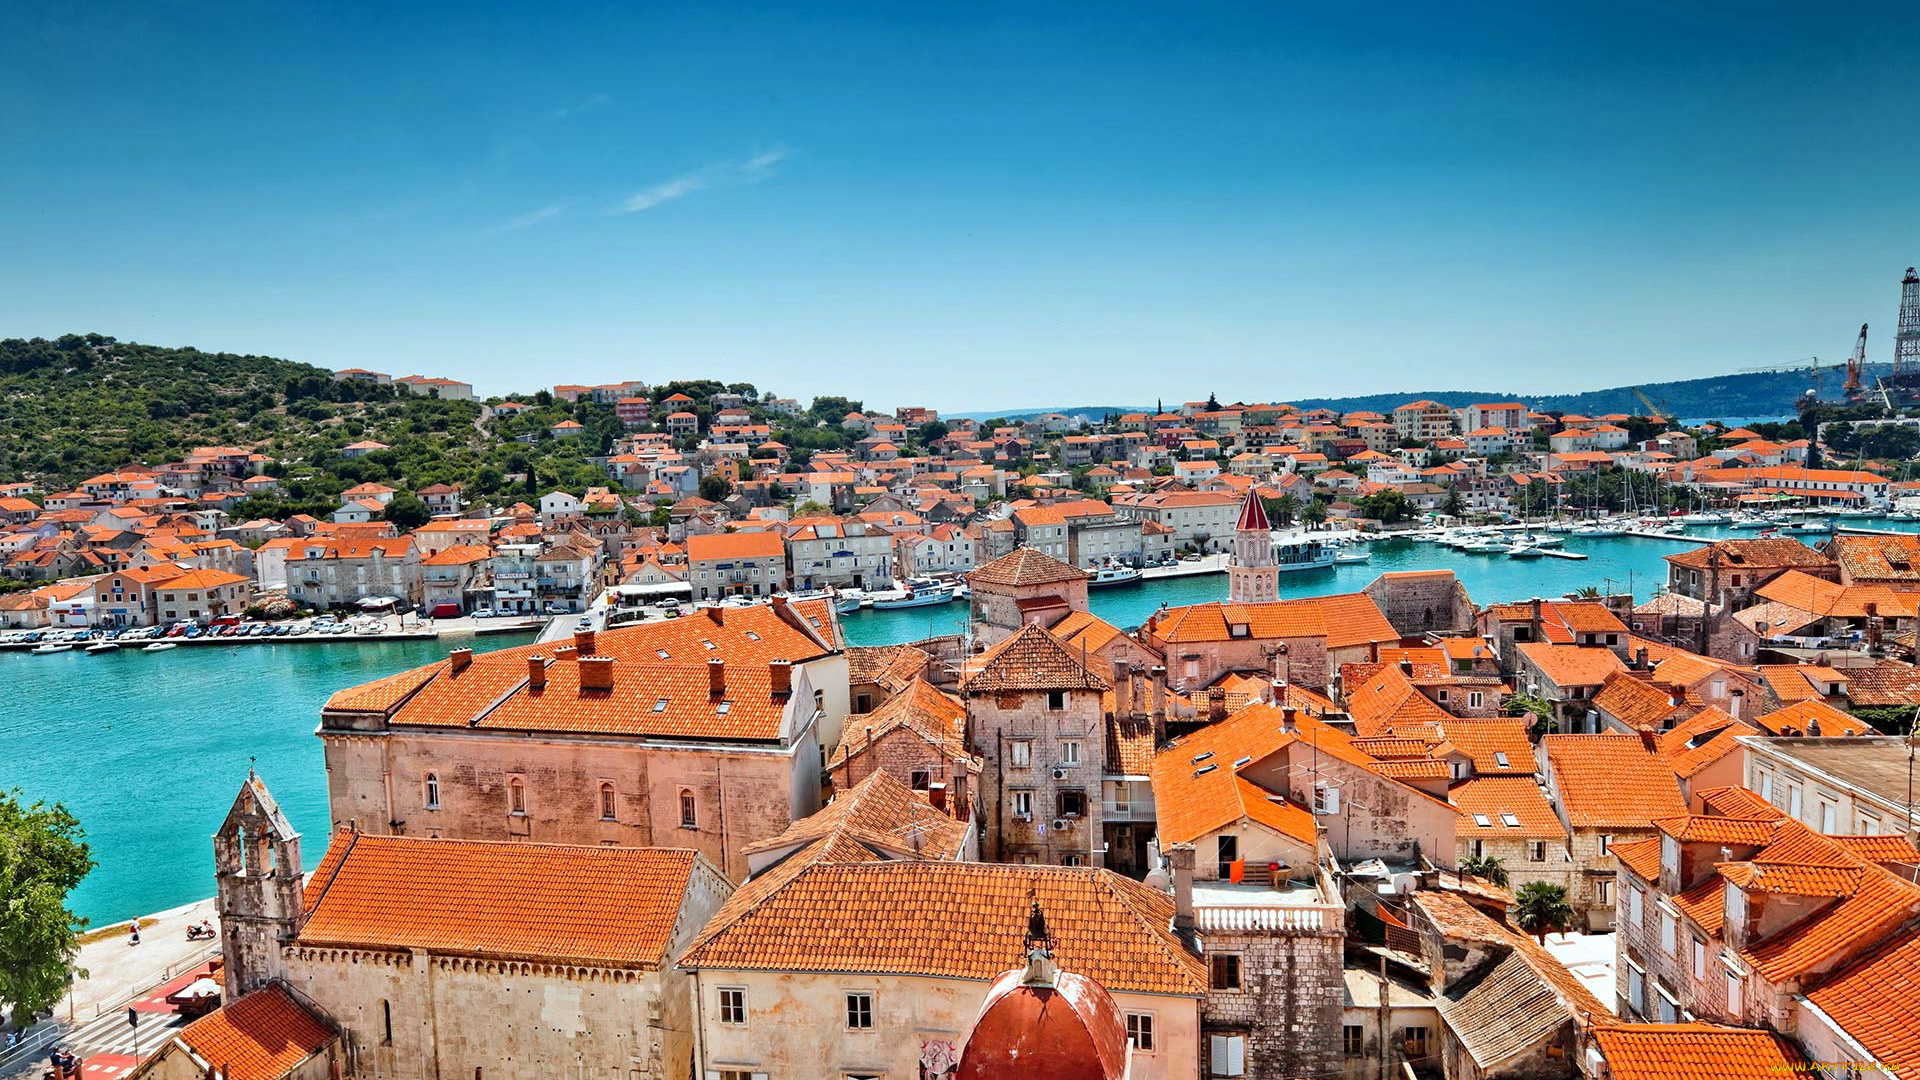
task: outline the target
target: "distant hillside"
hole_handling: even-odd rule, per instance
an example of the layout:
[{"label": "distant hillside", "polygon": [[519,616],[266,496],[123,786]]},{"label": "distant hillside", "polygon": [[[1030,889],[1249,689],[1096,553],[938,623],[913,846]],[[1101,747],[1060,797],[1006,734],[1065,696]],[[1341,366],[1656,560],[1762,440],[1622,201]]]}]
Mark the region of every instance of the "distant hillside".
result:
[{"label": "distant hillside", "polygon": [[[1782,372],[1745,373],[1637,386],[1662,409],[1681,419],[1760,419],[1793,415],[1796,401],[1811,384],[1805,369]],[[1546,396],[1510,390],[1422,390],[1332,398],[1282,398],[1305,409],[1329,408],[1339,412],[1368,411],[1384,413],[1409,402],[1427,398],[1454,407],[1481,402],[1521,401],[1538,410],[1593,415],[1612,413],[1645,414],[1647,408],[1634,394],[1634,385],[1585,392]],[[1051,408],[959,413],[955,417],[1021,419],[1049,411],[1099,420],[1111,412],[1151,411],[1151,406],[1075,406]],[[1828,395],[1837,394],[1840,374],[1823,371],[1821,391]],[[1868,365],[1868,378],[1886,371],[1885,366]]]},{"label": "distant hillside", "polygon": [[0,478],[45,477],[68,482],[134,461],[171,461],[193,446],[236,441],[249,446],[280,425],[275,420],[253,429],[250,422],[279,405],[288,383],[305,378],[332,380],[325,369],[279,359],[124,343],[99,335],[70,335],[55,339],[7,339],[0,346]]}]

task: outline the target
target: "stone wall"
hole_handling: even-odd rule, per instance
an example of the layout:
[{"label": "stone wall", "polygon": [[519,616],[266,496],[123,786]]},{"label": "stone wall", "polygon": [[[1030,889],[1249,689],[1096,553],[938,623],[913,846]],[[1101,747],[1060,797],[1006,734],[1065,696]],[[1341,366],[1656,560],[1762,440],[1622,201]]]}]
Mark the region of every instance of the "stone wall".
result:
[{"label": "stone wall", "polygon": [[[744,880],[748,868],[741,847],[772,836],[819,807],[818,752],[810,739],[789,749],[718,746],[692,746],[447,731],[372,736],[323,734],[331,813],[336,827],[350,823],[369,833],[472,839],[694,848],[734,880]],[[616,813],[612,820],[601,817],[601,784],[614,786]],[[509,813],[509,781],[523,785],[525,814]],[[694,824],[682,825],[681,792],[694,795]],[[438,778],[439,808],[427,807],[427,775]]]},{"label": "stone wall", "polygon": [[1474,611],[1465,589],[1450,572],[1408,575],[1382,575],[1362,590],[1373,599],[1397,631],[1404,637],[1419,637],[1429,632],[1450,633],[1472,633],[1474,629]]},{"label": "stone wall", "polygon": [[[1103,866],[1102,779],[1105,734],[1101,692],[1078,690],[1065,692],[1065,709],[1049,710],[1047,691],[975,694],[970,702],[973,751],[983,758],[980,807],[984,821],[981,855],[991,861],[1061,864],[1068,856],[1078,856],[1084,865]],[[1060,792],[1071,789],[1083,792],[1083,813],[1077,818],[1061,818]],[[1011,799],[1014,792],[1031,792],[1032,821],[1015,819]],[[1032,743],[1028,766],[1015,766],[1009,744],[1023,739]],[[1079,744],[1078,764],[1066,765],[1061,744],[1072,739]],[[1066,821],[1065,829],[1053,829],[1055,819]]]},{"label": "stone wall", "polygon": [[1259,1080],[1328,1076],[1341,1072],[1341,1020],[1345,992],[1342,964],[1343,938],[1339,935],[1206,932],[1202,942],[1208,958],[1221,954],[1238,954],[1241,966],[1241,990],[1209,990],[1202,1007],[1203,1037],[1208,1034],[1241,1034],[1245,1035],[1245,1076]]}]

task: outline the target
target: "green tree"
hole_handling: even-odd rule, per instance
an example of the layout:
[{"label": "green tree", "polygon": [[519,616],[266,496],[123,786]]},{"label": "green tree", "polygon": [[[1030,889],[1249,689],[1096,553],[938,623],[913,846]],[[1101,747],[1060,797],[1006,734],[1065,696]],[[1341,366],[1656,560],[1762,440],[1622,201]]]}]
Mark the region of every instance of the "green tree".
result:
[{"label": "green tree", "polygon": [[711,474],[702,478],[699,485],[699,493],[701,497],[713,502],[720,502],[727,498],[732,492],[733,484],[723,476],[716,474]]},{"label": "green tree", "polygon": [[1404,494],[1398,490],[1389,488],[1360,498],[1356,503],[1364,516],[1388,524],[1403,520],[1408,514],[1408,505]]},{"label": "green tree", "polygon": [[1516,925],[1525,932],[1534,935],[1541,944],[1548,933],[1565,930],[1573,923],[1574,911],[1568,903],[1566,887],[1541,881],[1525,883],[1515,893],[1514,917]]},{"label": "green tree", "polygon": [[1552,702],[1540,697],[1525,695],[1513,695],[1503,704],[1508,717],[1532,717],[1533,727],[1538,734],[1549,734],[1557,732],[1557,718]]},{"label": "green tree", "polygon": [[1317,496],[1300,511],[1300,519],[1307,524],[1315,525],[1325,522],[1329,516],[1328,502]]},{"label": "green tree", "polygon": [[411,530],[427,523],[431,517],[431,513],[427,505],[417,496],[410,493],[402,492],[394,495],[386,505],[384,515],[387,520],[403,531]]},{"label": "green tree", "polygon": [[25,803],[18,789],[0,795],[0,1004],[22,1027],[59,1002],[76,971],[74,964],[78,951],[77,934],[88,922],[65,907],[67,896],[95,865],[78,820],[60,804]]},{"label": "green tree", "polygon": [[1462,860],[1458,868],[1461,874],[1481,878],[1503,888],[1508,885],[1509,877],[1502,860],[1496,856],[1470,856]]}]

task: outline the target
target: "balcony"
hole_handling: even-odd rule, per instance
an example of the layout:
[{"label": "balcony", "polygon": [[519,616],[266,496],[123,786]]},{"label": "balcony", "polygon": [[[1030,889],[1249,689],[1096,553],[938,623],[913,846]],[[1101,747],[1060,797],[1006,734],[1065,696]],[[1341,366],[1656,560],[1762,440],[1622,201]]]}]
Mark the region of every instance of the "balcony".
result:
[{"label": "balcony", "polygon": [[1153,802],[1149,799],[1126,802],[1102,801],[1102,820],[1106,823],[1149,822],[1157,820]]}]

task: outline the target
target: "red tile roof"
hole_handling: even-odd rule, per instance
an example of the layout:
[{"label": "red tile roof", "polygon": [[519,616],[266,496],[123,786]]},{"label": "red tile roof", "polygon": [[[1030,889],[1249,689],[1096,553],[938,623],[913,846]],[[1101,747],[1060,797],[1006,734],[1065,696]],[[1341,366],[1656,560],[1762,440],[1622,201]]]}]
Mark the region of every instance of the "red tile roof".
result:
[{"label": "red tile roof", "polygon": [[1055,958],[1062,968],[1090,977],[1111,991],[1199,996],[1206,986],[1203,963],[1172,934],[1173,901],[1168,895],[1103,869],[950,862],[893,861],[889,862],[813,862],[767,889],[750,882],[714,917],[680,962],[691,968],[904,974],[986,981],[1019,964],[1030,905],[1038,900],[1056,941]]},{"label": "red tile roof", "polygon": [[487,842],[370,835],[344,830],[335,834],[321,865],[305,887],[306,920],[298,944],[384,950],[422,949],[441,954],[654,968],[663,962],[698,856],[691,850]]},{"label": "red tile roof", "polygon": [[1647,750],[1638,736],[1622,734],[1548,735],[1541,740],[1554,776],[1554,788],[1569,821],[1576,828],[1615,829],[1647,829],[1655,818],[1684,815],[1687,810],[1674,775],[1663,760]]},{"label": "red tile roof", "polygon": [[1753,1080],[1758,1077],[1797,1075],[1806,1068],[1805,1059],[1791,1041],[1769,1030],[1725,1027],[1706,1023],[1608,1025],[1596,1028],[1593,1035],[1614,1080]]},{"label": "red tile roof", "polygon": [[339,1038],[335,1032],[292,998],[284,989],[272,985],[244,995],[186,1026],[176,1037],[197,1056],[230,1080],[280,1080]]}]

